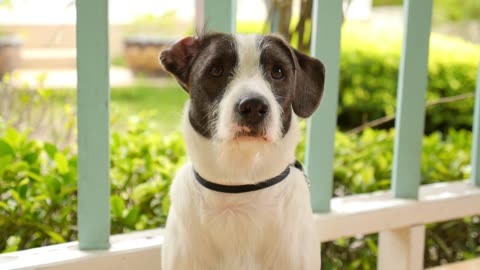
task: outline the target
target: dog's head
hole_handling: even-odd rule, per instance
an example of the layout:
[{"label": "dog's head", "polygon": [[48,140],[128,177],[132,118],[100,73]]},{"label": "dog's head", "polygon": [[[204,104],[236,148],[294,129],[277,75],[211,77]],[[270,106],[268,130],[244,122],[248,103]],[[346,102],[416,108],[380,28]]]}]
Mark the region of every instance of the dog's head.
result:
[{"label": "dog's head", "polygon": [[210,33],[196,37],[186,37],[175,43],[161,53],[160,59],[166,70],[173,74],[183,89],[188,92],[191,98],[188,115],[192,128],[205,137],[222,142],[238,142],[248,140],[262,141],[268,143],[274,142],[282,138],[289,130],[293,112],[303,118],[309,117],[319,105],[323,92],[325,71],[324,66],[319,60],[308,56],[292,48],[281,37],[274,35],[232,35],[220,33]]}]

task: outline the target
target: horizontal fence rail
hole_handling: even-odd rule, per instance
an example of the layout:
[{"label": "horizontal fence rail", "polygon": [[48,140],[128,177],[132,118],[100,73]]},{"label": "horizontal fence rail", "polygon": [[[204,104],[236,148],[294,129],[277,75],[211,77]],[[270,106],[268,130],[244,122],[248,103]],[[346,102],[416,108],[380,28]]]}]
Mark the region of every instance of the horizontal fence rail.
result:
[{"label": "horizontal fence rail", "polygon": [[[349,237],[384,231],[402,232],[408,236],[411,235],[417,239],[418,230],[414,229],[412,235],[401,228],[417,227],[429,223],[454,219],[472,215],[480,212],[480,188],[474,186],[468,181],[461,182],[431,184],[420,187],[418,200],[395,198],[391,192],[385,191],[334,198],[331,204],[331,213],[314,214],[316,229],[322,243],[344,237]],[[5,254],[0,254],[0,269],[75,270],[93,269],[98,270],[105,270],[109,269],[124,270],[138,269],[147,270],[160,270],[160,251],[163,239],[163,229],[158,229],[111,236],[111,248],[107,251],[100,250],[94,251],[78,251],[78,242],[74,242]],[[398,239],[403,243],[410,237]],[[393,262],[399,262],[398,255]],[[381,270],[390,268],[377,268]]]},{"label": "horizontal fence rail", "polygon": [[450,220],[480,213],[480,188],[474,186],[469,181],[451,182],[423,185],[419,190],[418,200],[395,198],[391,192],[385,191],[341,197],[332,199],[332,211],[328,213],[315,215],[319,237],[322,243],[344,237],[351,237],[402,228]]}]

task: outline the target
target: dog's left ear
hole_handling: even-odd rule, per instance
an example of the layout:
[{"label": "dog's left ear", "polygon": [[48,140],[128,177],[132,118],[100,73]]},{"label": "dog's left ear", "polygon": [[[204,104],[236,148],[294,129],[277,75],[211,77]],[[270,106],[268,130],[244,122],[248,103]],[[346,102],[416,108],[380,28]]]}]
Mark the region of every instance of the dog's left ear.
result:
[{"label": "dog's left ear", "polygon": [[306,118],[310,117],[319,106],[324,90],[325,68],[322,62],[315,58],[309,56],[297,50],[292,48],[293,55],[296,61],[296,73],[294,94],[292,107],[294,111],[299,117]]}]

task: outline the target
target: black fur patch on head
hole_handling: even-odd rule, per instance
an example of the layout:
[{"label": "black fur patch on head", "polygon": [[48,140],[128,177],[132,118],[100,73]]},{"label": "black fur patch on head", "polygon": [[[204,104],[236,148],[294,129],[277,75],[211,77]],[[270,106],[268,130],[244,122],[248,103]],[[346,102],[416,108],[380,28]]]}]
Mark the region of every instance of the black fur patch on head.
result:
[{"label": "black fur patch on head", "polygon": [[[235,42],[232,35],[220,33],[207,33],[200,36],[192,38],[186,44],[181,41],[174,44],[161,54],[161,61],[165,68],[174,75],[179,83],[189,94],[191,98],[189,117],[191,124],[196,131],[207,138],[211,138],[215,129],[213,125],[217,116],[217,109],[218,104],[222,98],[226,88],[232,78],[233,73],[238,61],[238,57],[235,48]],[[174,59],[174,61],[164,61],[167,59]],[[187,51],[187,53],[175,53]]]},{"label": "black fur patch on head", "polygon": [[323,95],[325,75],[325,68],[322,62],[315,58],[307,55],[293,48],[281,37],[274,35],[266,35],[261,38],[263,44],[261,62],[264,67],[265,75],[265,79],[269,78],[268,73],[271,67],[276,65],[286,70],[284,81],[276,80],[272,81],[272,89],[286,96],[280,103],[284,109],[284,113],[290,110],[286,107],[290,105],[298,116],[304,118],[310,117],[320,104],[321,99]]},{"label": "black fur patch on head", "polygon": [[[295,86],[295,63],[288,44],[282,38],[272,35],[267,35],[259,37],[260,59],[260,64],[263,71],[264,79],[269,82],[273,93],[282,110],[282,132],[284,136],[289,131],[292,114],[291,109],[293,99],[293,90]],[[272,76],[272,72],[278,71],[280,69],[284,77],[281,79],[277,79]]]}]

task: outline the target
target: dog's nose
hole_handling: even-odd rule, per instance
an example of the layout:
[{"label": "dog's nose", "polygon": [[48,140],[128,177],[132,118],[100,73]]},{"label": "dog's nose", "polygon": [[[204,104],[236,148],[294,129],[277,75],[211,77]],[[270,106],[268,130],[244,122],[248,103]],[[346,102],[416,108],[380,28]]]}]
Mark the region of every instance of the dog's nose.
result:
[{"label": "dog's nose", "polygon": [[246,97],[240,100],[238,104],[237,109],[238,113],[246,123],[251,124],[257,124],[263,120],[267,116],[269,112],[269,108],[267,100],[264,97],[258,96],[256,97]]}]

